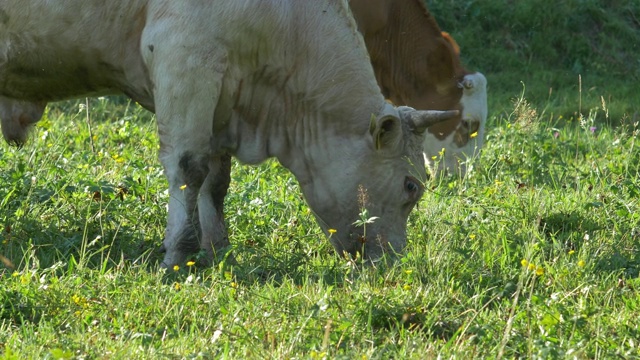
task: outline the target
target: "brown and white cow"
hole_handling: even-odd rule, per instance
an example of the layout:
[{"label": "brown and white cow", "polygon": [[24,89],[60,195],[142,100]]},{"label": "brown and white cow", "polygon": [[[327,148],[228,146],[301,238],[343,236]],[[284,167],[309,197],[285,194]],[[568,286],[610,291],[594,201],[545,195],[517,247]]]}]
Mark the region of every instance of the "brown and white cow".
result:
[{"label": "brown and white cow", "polygon": [[[396,108],[386,103],[377,85],[363,42],[344,0],[189,0],[57,0],[7,0],[0,2],[0,112],[4,137],[10,142],[22,143],[29,126],[39,119],[46,102],[82,96],[124,93],[157,115],[161,159],[169,184],[169,213],[164,245],[166,251],[163,266],[184,262],[190,252],[205,249],[210,258],[229,244],[222,214],[222,205],[229,181],[229,154],[251,165],[273,156],[293,172],[323,231],[338,230],[330,238],[338,253],[363,251],[366,258],[376,258],[386,252],[399,252],[405,247],[407,216],[422,194],[425,171],[421,148],[426,127],[458,112],[416,111],[408,107]],[[364,207],[375,220],[364,229],[355,223]],[[367,192],[367,203],[357,201],[362,191]]]},{"label": "brown and white cow", "polygon": [[[482,74],[469,72],[461,64],[458,46],[450,35],[441,31],[436,21],[421,0],[350,0],[350,6],[359,28],[364,37],[378,83],[386,97],[397,105],[406,105],[419,109],[461,109],[461,115],[428,128],[424,144],[425,160],[434,174],[446,169],[450,173],[465,175],[467,168],[467,159],[478,156],[483,143],[487,112],[486,79]],[[438,159],[436,167],[433,161],[434,157]]]}]

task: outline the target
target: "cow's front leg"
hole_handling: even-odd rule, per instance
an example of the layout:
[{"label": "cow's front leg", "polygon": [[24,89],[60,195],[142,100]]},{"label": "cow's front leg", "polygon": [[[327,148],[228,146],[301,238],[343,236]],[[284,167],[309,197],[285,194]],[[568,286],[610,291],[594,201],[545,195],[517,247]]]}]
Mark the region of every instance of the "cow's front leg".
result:
[{"label": "cow's front leg", "polygon": [[169,184],[169,213],[163,246],[165,250],[165,256],[161,266],[166,267],[184,264],[188,256],[194,254],[199,251],[200,229],[197,202],[200,189],[208,173],[208,164],[209,154],[182,146],[175,146],[171,152],[161,153],[161,158]]},{"label": "cow's front leg", "polygon": [[228,63],[226,50],[223,44],[217,43],[215,37],[207,38],[201,30],[205,28],[209,30],[211,24],[194,22],[194,18],[180,13],[186,7],[172,3],[150,3],[149,13],[158,12],[172,14],[170,21],[160,18],[148,22],[142,34],[140,46],[153,88],[154,98],[160,141],[160,156],[169,184],[169,203],[167,227],[163,244],[165,256],[161,266],[183,265],[189,255],[199,250],[201,239],[199,205],[204,206],[204,212],[211,212],[206,203],[199,203],[198,197],[202,186],[210,172],[210,164],[214,155],[211,146],[214,124],[214,117]]},{"label": "cow's front leg", "polygon": [[[175,61],[179,68],[169,66],[157,71],[162,74],[156,82],[156,111],[160,141],[160,159],[164,167],[169,184],[169,203],[167,227],[163,244],[165,256],[161,266],[170,267],[184,264],[188,257],[199,250],[201,241],[200,219],[206,222],[215,220],[200,215],[198,205],[202,206],[205,214],[216,213],[207,202],[199,202],[198,196],[205,181],[210,173],[212,161],[211,141],[215,109],[222,80],[222,74],[205,62],[200,63],[192,51],[190,60]],[[200,64],[192,68],[187,64]],[[205,228],[208,233],[209,224]]]},{"label": "cow's front leg", "polygon": [[194,93],[194,98],[189,99],[177,97],[172,98],[184,101],[184,105],[179,101],[171,101],[167,99],[168,106],[164,103],[156,107],[160,140],[160,159],[163,165],[169,185],[169,202],[167,226],[163,246],[165,250],[165,256],[161,265],[165,267],[172,267],[176,265],[183,265],[189,256],[197,252],[200,247],[200,225],[198,211],[198,194],[209,172],[209,164],[211,156],[210,143],[214,106],[209,99],[196,97]]},{"label": "cow's front leg", "polygon": [[205,250],[208,259],[219,259],[225,255],[224,251],[228,248],[230,244],[224,220],[224,199],[227,193],[230,182],[231,160],[231,156],[227,154],[212,157],[209,166],[209,173],[200,190],[200,195],[198,203],[199,213],[199,218],[202,231],[202,235],[200,244],[202,249]]}]

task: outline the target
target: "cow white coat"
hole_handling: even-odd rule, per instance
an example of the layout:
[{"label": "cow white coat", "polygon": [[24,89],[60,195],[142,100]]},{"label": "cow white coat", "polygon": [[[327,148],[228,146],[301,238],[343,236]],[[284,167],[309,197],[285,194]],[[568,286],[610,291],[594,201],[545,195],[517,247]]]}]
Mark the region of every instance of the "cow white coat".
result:
[{"label": "cow white coat", "polygon": [[[221,208],[229,180],[230,154],[251,165],[274,156],[296,176],[305,197],[323,230],[336,229],[330,240],[339,254],[360,252],[372,260],[387,252],[400,252],[406,245],[406,217],[422,195],[425,170],[421,152],[425,128],[434,122],[453,116],[457,112],[427,112],[389,106],[381,96],[362,40],[344,0],[193,0],[187,1],[165,0],[7,0],[0,2],[0,116],[4,137],[10,142],[23,143],[28,127],[40,118],[46,102],[102,94],[125,94],[156,114],[160,141],[160,156],[169,184],[169,211],[164,243],[164,267],[183,263],[191,253],[203,248],[211,259],[229,245]],[[364,208],[376,220],[365,229],[355,223]]]}]

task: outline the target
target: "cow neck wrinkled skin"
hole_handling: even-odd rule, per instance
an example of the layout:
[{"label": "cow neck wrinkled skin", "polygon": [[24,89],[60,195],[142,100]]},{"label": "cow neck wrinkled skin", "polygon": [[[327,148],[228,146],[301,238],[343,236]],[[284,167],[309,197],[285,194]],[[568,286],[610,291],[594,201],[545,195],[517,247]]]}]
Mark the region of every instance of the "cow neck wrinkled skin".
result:
[{"label": "cow neck wrinkled skin", "polygon": [[[166,252],[163,267],[183,263],[191,253],[204,249],[210,260],[230,245],[223,218],[223,201],[229,185],[230,154],[244,162],[257,163],[274,156],[294,173],[310,206],[327,234],[338,253],[361,254],[373,260],[388,252],[401,252],[406,244],[406,224],[409,213],[422,195],[425,170],[421,152],[426,126],[454,114],[418,112],[410,108],[397,109],[387,104],[379,91],[360,36],[343,0],[306,1],[244,0],[214,2],[159,0],[134,1],[68,0],[60,3],[35,0],[14,0],[0,3],[0,113],[4,137],[11,142],[25,141],[27,129],[41,116],[45,102],[101,94],[125,94],[156,114],[160,141],[160,156],[169,184],[169,214],[163,247]],[[375,221],[363,227],[355,224],[364,208]]]},{"label": "cow neck wrinkled skin", "polygon": [[475,156],[482,145],[487,114],[486,93],[486,80],[482,74],[469,72],[461,64],[458,46],[450,35],[443,33],[423,2],[419,0],[350,0],[350,6],[359,28],[364,37],[378,83],[385,97],[397,105],[406,105],[419,109],[461,109],[461,115],[429,128],[424,147],[426,162],[431,163],[432,157],[442,157],[442,149],[446,147],[446,154],[436,169],[464,175],[466,170],[459,166],[459,160]]}]

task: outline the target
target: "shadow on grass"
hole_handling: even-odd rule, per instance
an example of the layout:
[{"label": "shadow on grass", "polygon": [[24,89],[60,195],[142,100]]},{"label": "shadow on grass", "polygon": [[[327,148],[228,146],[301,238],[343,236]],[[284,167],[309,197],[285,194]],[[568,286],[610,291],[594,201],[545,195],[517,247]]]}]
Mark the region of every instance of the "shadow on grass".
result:
[{"label": "shadow on grass", "polygon": [[[596,220],[580,214],[575,211],[553,213],[541,219],[540,229],[555,249],[547,249],[548,255],[559,250],[560,252],[579,251],[589,239],[590,235],[598,231],[607,230]],[[640,234],[637,229],[628,228],[620,229],[622,234],[614,234],[609,242],[600,244],[599,257],[594,260],[595,264],[594,269],[606,273],[621,271],[629,278],[637,278],[640,274]]]},{"label": "shadow on grass", "polygon": [[556,212],[542,218],[539,225],[541,231],[550,242],[558,244],[562,247],[561,250],[565,251],[578,251],[584,241],[585,234],[603,229],[597,222],[582,215],[574,211],[570,212]]},{"label": "shadow on grass", "polygon": [[59,262],[67,263],[72,260],[78,263],[82,263],[89,268],[106,270],[125,263],[157,262],[161,259],[160,254],[156,250],[157,246],[155,242],[145,240],[136,235],[135,229],[130,226],[122,226],[116,229],[102,232],[97,228],[98,224],[92,224],[86,227],[83,223],[84,219],[61,228],[53,224],[46,224],[41,221],[23,219],[20,223],[20,229],[8,231],[6,227],[0,236],[4,244],[0,251],[10,264],[0,265],[10,269],[38,268],[43,269],[48,268]]}]

